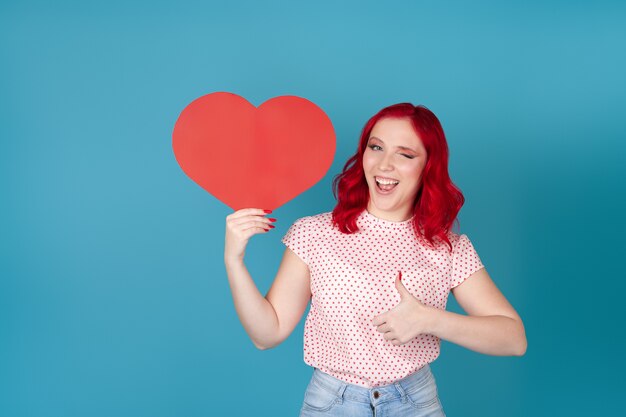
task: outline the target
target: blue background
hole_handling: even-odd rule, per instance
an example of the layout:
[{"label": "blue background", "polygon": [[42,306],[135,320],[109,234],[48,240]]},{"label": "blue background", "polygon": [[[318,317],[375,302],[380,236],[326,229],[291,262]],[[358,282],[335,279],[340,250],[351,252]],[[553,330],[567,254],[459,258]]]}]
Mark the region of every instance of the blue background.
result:
[{"label": "blue background", "polygon": [[[332,210],[331,181],[355,149],[361,126],[378,109],[401,100],[424,104],[439,116],[450,144],[450,174],[467,199],[460,216],[461,232],[468,234],[495,282],[524,319],[529,345],[525,357],[485,356],[444,341],[440,357],[432,366],[448,416],[567,416],[614,415],[623,410],[625,333],[623,324],[625,201],[626,7],[622,1],[452,2],[415,1],[271,2],[159,2],[109,3],[3,1],[0,7],[0,238],[0,414],[8,416],[120,416],[297,415],[312,369],[303,363],[302,342],[304,318],[286,343],[266,352],[255,349],[235,313],[223,262],[225,217],[232,211],[186,177],[176,162],[171,147],[171,131],[181,110],[196,97],[215,91],[233,91],[257,105],[274,96],[291,94],[309,98],[325,110],[336,128],[338,146],[334,164],[322,182],[275,212],[277,229],[250,239],[245,262],[263,295],[272,282],[285,246],[279,240],[296,218]],[[459,311],[451,296],[448,309]]]}]

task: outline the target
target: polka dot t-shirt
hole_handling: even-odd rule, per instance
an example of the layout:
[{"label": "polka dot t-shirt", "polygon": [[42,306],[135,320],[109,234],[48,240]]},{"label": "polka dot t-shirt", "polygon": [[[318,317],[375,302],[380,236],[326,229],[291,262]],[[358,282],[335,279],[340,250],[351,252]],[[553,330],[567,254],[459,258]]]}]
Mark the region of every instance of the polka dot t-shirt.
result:
[{"label": "polka dot t-shirt", "polygon": [[356,219],[360,232],[345,235],[332,225],[332,212],[296,219],[281,241],[309,266],[311,281],[311,305],[304,327],[304,362],[345,382],[370,388],[390,384],[415,372],[438,357],[440,350],[440,338],[429,334],[422,334],[399,347],[385,339],[372,323],[372,318],[394,308],[401,300],[395,285],[398,271],[402,271],[402,281],[407,290],[422,303],[445,310],[449,291],[484,266],[467,236],[450,232],[448,236],[453,246],[452,254],[447,244],[441,243],[434,248],[423,245],[415,235],[411,221],[395,222],[379,219],[365,210]]}]

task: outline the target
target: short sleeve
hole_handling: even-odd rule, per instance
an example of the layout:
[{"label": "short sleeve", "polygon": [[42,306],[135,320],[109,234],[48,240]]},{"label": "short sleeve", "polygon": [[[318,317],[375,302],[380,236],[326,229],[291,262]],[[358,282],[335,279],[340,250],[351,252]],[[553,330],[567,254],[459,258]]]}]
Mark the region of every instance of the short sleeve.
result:
[{"label": "short sleeve", "polygon": [[309,251],[311,236],[309,229],[304,218],[302,218],[295,221],[291,226],[283,237],[282,242],[298,256],[305,263],[309,266]]},{"label": "short sleeve", "polygon": [[484,267],[477,253],[468,237],[464,234],[460,236],[460,237],[454,248],[452,256],[452,268],[450,289],[451,289],[459,285],[475,272]]}]

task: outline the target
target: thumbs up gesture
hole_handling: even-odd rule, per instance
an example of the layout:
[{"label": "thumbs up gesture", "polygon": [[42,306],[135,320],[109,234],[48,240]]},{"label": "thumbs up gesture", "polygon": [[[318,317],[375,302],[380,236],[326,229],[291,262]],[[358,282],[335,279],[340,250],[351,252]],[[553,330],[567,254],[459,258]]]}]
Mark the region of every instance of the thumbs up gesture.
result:
[{"label": "thumbs up gesture", "polygon": [[423,304],[406,289],[401,281],[401,270],[395,282],[396,287],[402,300],[392,309],[373,318],[372,324],[377,327],[377,331],[383,333],[383,337],[395,345],[401,345],[408,342],[420,334],[428,333],[428,331],[435,308]]}]

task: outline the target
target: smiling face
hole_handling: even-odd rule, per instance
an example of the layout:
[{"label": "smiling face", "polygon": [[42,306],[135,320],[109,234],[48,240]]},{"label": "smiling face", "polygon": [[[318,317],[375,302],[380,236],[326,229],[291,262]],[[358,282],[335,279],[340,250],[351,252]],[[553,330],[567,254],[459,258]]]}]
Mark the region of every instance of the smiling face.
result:
[{"label": "smiling face", "polygon": [[374,126],[369,136],[368,143],[363,155],[363,169],[368,186],[370,199],[367,208],[368,212],[377,217],[391,221],[403,221],[412,218],[415,198],[418,192],[421,175],[427,160],[427,153],[410,120],[406,118],[385,118],[378,121]]}]

